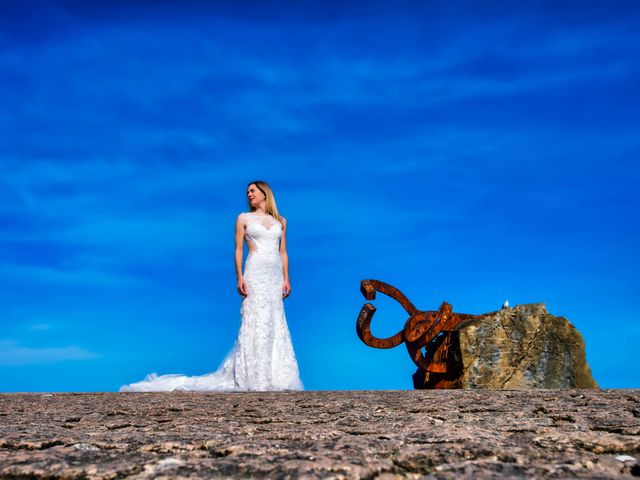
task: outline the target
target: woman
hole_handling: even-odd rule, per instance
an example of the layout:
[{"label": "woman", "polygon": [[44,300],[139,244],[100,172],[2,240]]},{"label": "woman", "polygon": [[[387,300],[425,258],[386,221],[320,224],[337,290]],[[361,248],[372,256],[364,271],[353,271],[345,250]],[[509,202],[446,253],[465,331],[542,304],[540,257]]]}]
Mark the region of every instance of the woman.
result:
[{"label": "woman", "polygon": [[[235,260],[238,293],[243,297],[241,307],[241,326],[234,345],[215,372],[193,377],[177,374],[162,375],[150,374],[142,381],[121,387],[119,391],[160,391],[183,390],[222,391],[304,390],[286,320],[283,301],[291,292],[288,271],[288,258],[286,250],[286,219],[279,215],[273,193],[265,181],[256,180],[247,185],[248,212],[239,213],[236,221]],[[249,251],[242,275],[243,245],[245,240]]]}]

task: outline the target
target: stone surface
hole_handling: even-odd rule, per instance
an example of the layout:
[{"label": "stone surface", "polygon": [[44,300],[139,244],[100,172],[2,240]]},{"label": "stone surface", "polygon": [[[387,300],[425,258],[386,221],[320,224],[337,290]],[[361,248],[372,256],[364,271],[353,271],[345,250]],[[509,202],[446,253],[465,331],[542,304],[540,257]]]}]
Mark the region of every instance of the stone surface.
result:
[{"label": "stone surface", "polygon": [[593,378],[585,356],[585,344],[578,330],[565,318],[549,314],[542,302],[503,309],[496,313],[462,325],[458,330],[462,369],[461,388],[511,389],[544,388],[598,388],[597,384]]},{"label": "stone surface", "polygon": [[179,478],[382,478],[490,478],[521,476],[537,478],[607,478],[640,476],[640,390],[439,390],[212,393],[180,392],[160,393],[0,394],[0,478],[114,479]]}]

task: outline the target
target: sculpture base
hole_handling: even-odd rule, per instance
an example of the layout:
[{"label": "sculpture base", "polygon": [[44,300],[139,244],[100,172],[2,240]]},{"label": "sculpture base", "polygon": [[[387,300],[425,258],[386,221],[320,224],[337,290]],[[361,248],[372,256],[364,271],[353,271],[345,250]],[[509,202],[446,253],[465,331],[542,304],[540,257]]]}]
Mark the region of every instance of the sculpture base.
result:
[{"label": "sculpture base", "polygon": [[425,358],[429,363],[429,370],[424,370],[419,367],[412,376],[414,387],[416,389],[454,389],[462,387],[461,380],[463,369],[460,352],[459,336],[457,331],[443,333],[434,339],[426,348]]}]

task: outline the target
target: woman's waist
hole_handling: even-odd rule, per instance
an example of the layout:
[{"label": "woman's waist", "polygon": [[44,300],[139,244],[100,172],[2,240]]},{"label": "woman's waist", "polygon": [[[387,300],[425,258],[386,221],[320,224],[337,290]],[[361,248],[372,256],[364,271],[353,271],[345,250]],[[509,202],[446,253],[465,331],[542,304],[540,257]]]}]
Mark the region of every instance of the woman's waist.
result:
[{"label": "woman's waist", "polygon": [[258,249],[250,251],[247,258],[252,257],[252,258],[263,257],[270,257],[280,259],[282,258],[280,253],[279,250],[265,249]]},{"label": "woman's waist", "polygon": [[269,264],[267,265],[276,264],[282,264],[282,256],[278,253],[275,254],[271,253],[251,252],[247,257],[246,263],[261,264]]}]

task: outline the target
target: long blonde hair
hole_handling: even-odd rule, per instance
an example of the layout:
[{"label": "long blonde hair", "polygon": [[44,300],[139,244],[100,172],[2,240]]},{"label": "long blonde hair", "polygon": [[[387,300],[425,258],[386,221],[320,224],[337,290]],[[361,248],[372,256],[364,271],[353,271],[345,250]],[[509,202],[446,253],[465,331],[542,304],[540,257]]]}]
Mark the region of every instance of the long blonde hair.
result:
[{"label": "long blonde hair", "polygon": [[[261,180],[255,180],[247,184],[247,190],[253,183],[265,196],[265,211],[272,216],[282,225],[282,219],[278,212],[274,195],[272,190],[269,185],[265,182]],[[248,204],[250,211],[254,210],[249,201],[248,200]]]}]

